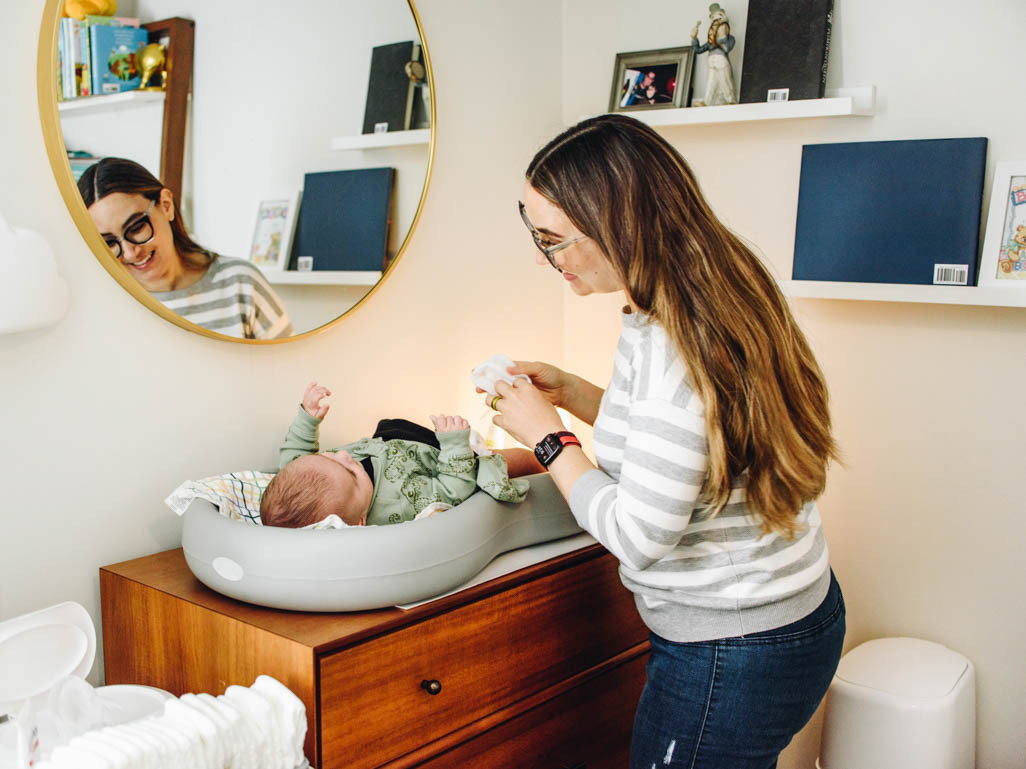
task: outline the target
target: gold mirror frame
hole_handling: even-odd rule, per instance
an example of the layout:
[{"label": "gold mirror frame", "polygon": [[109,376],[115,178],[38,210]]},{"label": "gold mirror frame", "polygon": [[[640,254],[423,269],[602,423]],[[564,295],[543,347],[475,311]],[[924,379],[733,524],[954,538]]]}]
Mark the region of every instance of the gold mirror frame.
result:
[{"label": "gold mirror frame", "polygon": [[422,213],[432,174],[436,133],[436,98],[431,59],[420,18],[413,0],[407,0],[419,34],[430,95],[430,135],[424,183],[412,222],[396,254],[380,278],[363,297],[333,320],[309,331],[281,339],[267,340],[246,339],[219,334],[187,321],[163,305],[120,267],[102,239],[83,202],[69,164],[60,121],[56,89],[57,75],[57,45],[60,19],[64,0],[46,0],[42,19],[38,50],[37,77],[38,103],[42,130],[50,163],[61,194],[82,237],[99,262],[116,281],[146,308],[182,329],[214,339],[253,345],[274,345],[312,337],[333,327],[370,299],[394,270],[405,252]]}]

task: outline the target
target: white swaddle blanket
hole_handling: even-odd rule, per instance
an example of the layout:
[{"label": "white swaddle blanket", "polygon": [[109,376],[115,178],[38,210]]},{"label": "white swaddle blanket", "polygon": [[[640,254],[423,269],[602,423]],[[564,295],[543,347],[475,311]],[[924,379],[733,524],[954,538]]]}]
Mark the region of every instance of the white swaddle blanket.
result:
[{"label": "white swaddle blanket", "polygon": [[303,751],[307,726],[305,706],[291,690],[273,678],[261,674],[251,687],[229,686],[224,695],[190,694],[165,702],[163,714],[115,726],[93,730],[72,738],[68,744],[57,746],[48,759],[35,764],[38,769],[294,769],[307,766]]}]

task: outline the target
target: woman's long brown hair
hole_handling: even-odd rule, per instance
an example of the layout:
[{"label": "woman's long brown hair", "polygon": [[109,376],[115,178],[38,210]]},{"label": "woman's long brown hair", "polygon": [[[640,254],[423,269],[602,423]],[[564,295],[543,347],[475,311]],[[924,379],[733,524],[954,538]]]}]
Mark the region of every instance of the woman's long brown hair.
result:
[{"label": "woman's long brown hair", "polygon": [[763,529],[794,537],[798,511],[824,490],[828,460],[839,457],[831,432],[827,390],[822,373],[778,286],[758,257],[714,216],[684,158],[652,128],[624,115],[605,115],[584,121],[562,133],[536,154],[525,175],[533,188],[560,208],[580,231],[596,241],[619,274],[632,303],[661,324],[686,363],[705,408],[710,464],[703,497],[719,511],[726,504],[734,481],[747,471],[746,494],[748,507],[761,518]]},{"label": "woman's long brown hair", "polygon": [[[88,167],[79,179],[78,188],[87,209],[96,201],[113,193],[138,194],[152,201],[158,201],[164,185],[143,166],[133,161],[121,158],[107,157]],[[181,259],[193,267],[206,267],[213,260],[213,254],[195,242],[187,233],[177,199],[173,201],[175,216],[170,222],[174,245]]]}]

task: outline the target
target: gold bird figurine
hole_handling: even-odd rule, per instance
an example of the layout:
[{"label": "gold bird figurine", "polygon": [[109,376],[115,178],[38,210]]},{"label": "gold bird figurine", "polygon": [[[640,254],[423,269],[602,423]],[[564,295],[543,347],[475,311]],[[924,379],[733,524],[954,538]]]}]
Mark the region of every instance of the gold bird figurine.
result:
[{"label": "gold bird figurine", "polygon": [[[151,43],[140,48],[136,55],[136,67],[141,73],[140,90],[161,91],[166,90],[165,47],[157,43]],[[158,85],[149,85],[155,75],[159,75],[160,81]]]}]

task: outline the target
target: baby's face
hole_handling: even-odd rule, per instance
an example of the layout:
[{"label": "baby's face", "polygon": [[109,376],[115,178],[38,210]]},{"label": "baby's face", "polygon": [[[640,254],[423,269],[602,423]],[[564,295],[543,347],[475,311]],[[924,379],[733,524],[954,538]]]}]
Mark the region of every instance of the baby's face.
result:
[{"label": "baby's face", "polygon": [[373,495],[373,482],[360,462],[356,461],[345,451],[321,453],[315,456],[324,458],[318,463],[334,487],[338,499],[342,500],[342,511],[338,514],[349,525],[364,525]]}]

